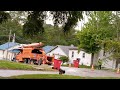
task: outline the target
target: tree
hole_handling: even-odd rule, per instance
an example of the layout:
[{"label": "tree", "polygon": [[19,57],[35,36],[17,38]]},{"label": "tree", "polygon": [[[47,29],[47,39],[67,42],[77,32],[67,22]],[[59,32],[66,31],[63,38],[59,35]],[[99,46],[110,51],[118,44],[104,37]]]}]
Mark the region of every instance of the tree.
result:
[{"label": "tree", "polygon": [[66,56],[61,56],[59,59],[63,61],[63,63],[70,61],[68,60],[70,59]]},{"label": "tree", "polygon": [[[29,38],[32,42],[40,42],[40,41],[44,43],[46,45],[54,45],[52,46],[57,45],[69,45],[74,44],[76,47],[77,44],[75,34],[76,36],[75,32],[76,32],[74,29],[70,31],[64,35],[64,33],[61,29],[63,28],[59,27],[55,27],[49,24],[44,24],[44,28],[45,30],[43,34],[39,34],[34,36],[34,37]],[[28,40],[28,38],[26,39]]]},{"label": "tree", "polygon": [[[23,29],[23,31],[24,35],[28,37],[28,36],[31,37],[35,36],[39,34],[42,34],[44,31],[44,27],[43,27],[45,19],[46,19],[47,15],[47,13],[48,11],[29,11],[28,14],[28,19],[27,17],[28,21],[24,24]],[[52,14],[53,18],[52,17],[54,24],[54,26],[59,26],[57,25],[62,24],[63,28],[63,31],[67,33],[67,32],[73,28],[75,25],[76,27],[77,22],[83,18],[83,13],[85,12],[81,11],[50,11],[49,10],[50,14]]]},{"label": "tree", "polygon": [[1,30],[0,37],[0,44],[2,44],[8,42],[9,34],[11,29],[11,39],[10,37],[11,40],[9,41],[12,41],[12,37],[15,32],[16,36],[15,41],[19,43],[28,43],[28,39],[27,41],[23,36],[22,29],[22,25],[20,24],[21,18],[21,16],[23,12],[21,13],[18,11],[11,11],[7,14],[9,14],[11,18],[7,18],[6,20],[8,20],[6,22],[2,22],[0,25],[0,32]]},{"label": "tree", "polygon": [[78,33],[78,39],[80,42],[80,44],[78,46],[80,52],[80,49],[84,49],[86,51],[84,52],[91,53],[92,53],[91,62],[91,66],[93,63],[94,54],[98,52],[101,48],[100,44],[98,40],[98,35],[93,31],[95,30],[91,30],[85,29],[87,30],[83,30]]},{"label": "tree", "polygon": [[81,48],[85,50],[85,52],[90,53],[92,53],[91,60],[91,66],[93,63],[94,54],[101,50],[104,44],[103,42],[102,44],[103,40],[110,39],[112,36],[113,30],[111,25],[110,22],[112,19],[112,12],[108,11],[95,11],[90,14],[89,22],[85,24],[85,25],[81,31],[79,33],[78,31],[77,37],[80,43],[78,46],[80,51]]},{"label": "tree", "polygon": [[4,11],[0,11],[0,24],[3,22],[7,21],[10,17],[9,13],[8,13]]},{"label": "tree", "polygon": [[120,15],[119,17],[120,13],[119,11],[116,11],[114,12],[113,13],[114,19],[113,17],[112,23],[113,31],[115,32],[112,33],[113,37],[111,40],[104,41],[105,44],[106,42],[106,48],[105,46],[106,51],[110,53],[110,57],[112,60],[116,60],[116,67],[117,69],[119,62],[120,64],[120,31],[119,27],[120,29],[119,23],[120,25]]}]

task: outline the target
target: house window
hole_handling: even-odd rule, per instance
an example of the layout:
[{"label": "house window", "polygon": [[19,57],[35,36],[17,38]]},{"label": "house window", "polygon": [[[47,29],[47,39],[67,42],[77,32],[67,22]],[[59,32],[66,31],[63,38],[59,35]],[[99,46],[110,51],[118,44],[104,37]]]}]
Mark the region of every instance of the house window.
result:
[{"label": "house window", "polygon": [[72,50],[72,57],[74,57],[74,52]]},{"label": "house window", "polygon": [[83,53],[83,58],[85,58],[85,53]]}]

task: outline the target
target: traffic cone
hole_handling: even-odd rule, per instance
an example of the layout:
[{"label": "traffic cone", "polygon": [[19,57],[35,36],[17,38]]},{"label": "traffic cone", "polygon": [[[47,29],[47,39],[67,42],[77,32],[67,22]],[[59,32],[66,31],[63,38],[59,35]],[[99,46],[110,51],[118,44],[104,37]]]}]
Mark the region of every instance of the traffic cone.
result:
[{"label": "traffic cone", "polygon": [[117,68],[117,72],[115,73],[119,74],[120,72],[119,73],[119,68]]},{"label": "traffic cone", "polygon": [[93,72],[94,68],[94,65],[92,65],[91,69]]}]

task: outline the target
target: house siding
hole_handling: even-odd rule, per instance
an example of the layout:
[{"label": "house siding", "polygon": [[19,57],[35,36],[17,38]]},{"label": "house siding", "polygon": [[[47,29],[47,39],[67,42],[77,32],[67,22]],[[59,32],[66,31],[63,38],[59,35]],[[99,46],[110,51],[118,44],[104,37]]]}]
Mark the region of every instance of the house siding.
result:
[{"label": "house siding", "polygon": [[[70,63],[73,63],[73,60],[76,60],[78,55],[78,50],[69,50],[69,59]],[[72,57],[72,52],[74,52],[74,57]]]},{"label": "house siding", "polygon": [[58,47],[56,48],[50,52],[46,54],[49,56],[50,55],[51,57],[54,53],[55,56],[55,59],[57,59],[61,56],[68,56],[61,50],[62,49]]},{"label": "house siding", "polygon": [[[0,50],[0,58],[1,60],[4,59],[12,60],[14,56],[14,53],[8,51],[8,50],[12,50],[12,49],[20,47],[22,45],[17,45],[15,46],[14,46],[10,48],[5,50]],[[4,51],[4,54],[3,52]]]},{"label": "house siding", "polygon": [[[69,50],[69,59],[72,64],[74,59],[75,60],[78,58],[80,58],[80,60],[79,64],[82,65],[82,64],[85,65],[90,66],[91,60],[91,54],[86,53],[84,51],[80,51],[78,54],[78,50]],[[70,57],[72,56],[72,52],[74,52],[74,57]],[[84,53],[85,53],[85,57],[84,59],[83,54]]]},{"label": "house siding", "polygon": [[[77,57],[80,58],[80,65],[83,65],[81,64],[88,66],[90,66],[91,62],[91,54],[89,54],[83,51],[80,51]],[[83,53],[85,53],[85,57],[83,57]]]},{"label": "house siding", "polygon": [[0,50],[0,60],[3,59],[3,54],[4,50]]}]

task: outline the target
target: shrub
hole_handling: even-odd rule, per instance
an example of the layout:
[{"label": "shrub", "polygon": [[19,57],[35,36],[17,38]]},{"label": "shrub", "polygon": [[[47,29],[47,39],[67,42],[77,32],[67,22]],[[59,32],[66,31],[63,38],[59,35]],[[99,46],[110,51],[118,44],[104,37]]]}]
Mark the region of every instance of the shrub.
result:
[{"label": "shrub", "polygon": [[66,56],[61,56],[59,59],[63,61],[63,63],[70,61],[68,60],[70,59]]}]

